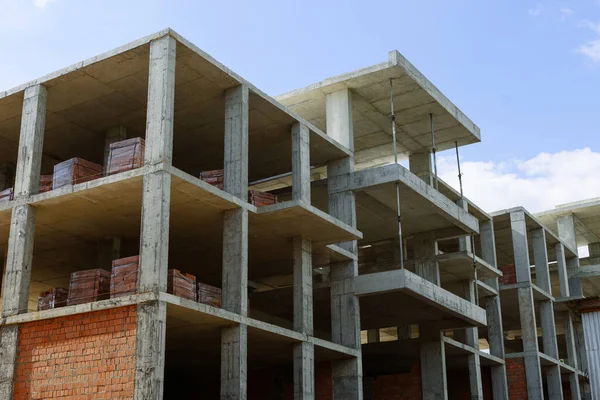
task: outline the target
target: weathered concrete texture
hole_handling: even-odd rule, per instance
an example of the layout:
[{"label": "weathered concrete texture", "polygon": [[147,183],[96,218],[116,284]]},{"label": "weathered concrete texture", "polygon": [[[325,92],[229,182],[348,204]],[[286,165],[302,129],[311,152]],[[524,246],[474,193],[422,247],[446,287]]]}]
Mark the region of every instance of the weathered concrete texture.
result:
[{"label": "weathered concrete texture", "polygon": [[333,400],[363,400],[363,392],[362,365],[362,361],[360,357],[338,360],[332,363],[333,383]]},{"label": "weathered concrete texture", "polygon": [[135,386],[134,399],[139,400],[159,400],[163,399],[165,354],[166,322],[166,304],[161,301],[155,301],[151,302],[138,304],[137,319],[136,348],[135,367]]},{"label": "weathered concrete texture", "polygon": [[[564,334],[568,358],[565,362],[579,371],[580,364],[578,358],[576,342],[576,335],[573,315],[571,312],[563,313],[564,329]],[[581,389],[579,381],[579,377],[577,373],[569,374],[569,382],[572,398],[576,399],[581,397]]]},{"label": "weathered concrete texture", "polygon": [[311,199],[310,156],[310,133],[307,126],[297,123],[292,127],[292,188],[293,192],[292,196],[294,200],[301,200],[310,205]]},{"label": "weathered concrete texture", "polygon": [[145,175],[143,179],[143,196],[140,246],[140,266],[138,276],[138,292],[159,291],[166,291],[167,287],[170,211],[171,183],[171,175],[165,171],[157,171]]},{"label": "weathered concrete texture", "polygon": [[550,278],[549,264],[546,243],[546,237],[544,228],[537,228],[532,233],[532,243],[536,275],[536,285],[549,294],[552,294],[552,290]]},{"label": "weathered concrete texture", "polygon": [[248,147],[249,143],[248,138],[249,116],[249,88],[245,84],[240,86],[227,90],[225,94],[225,141],[224,164],[224,190],[229,193],[242,199],[246,199],[248,184]]},{"label": "weathered concrete texture", "polygon": [[47,91],[45,87],[41,85],[35,85],[25,89],[20,134],[18,159],[16,169],[14,193],[14,198],[25,197],[38,192],[45,127],[46,113]]},{"label": "weathered concrete texture", "polygon": [[222,289],[222,303],[223,309],[244,315],[247,315],[248,307],[247,295],[248,287],[248,211],[241,208],[224,212],[223,243]]},{"label": "weathered concrete texture", "polygon": [[347,89],[342,89],[328,94],[326,97],[326,129],[327,135],[331,137],[344,146],[351,150],[354,150],[354,130],[353,123],[354,121],[352,105],[352,93]]},{"label": "weathered concrete texture", "polygon": [[448,400],[447,387],[445,353],[445,348],[440,336],[439,340],[425,342],[421,344],[420,354],[421,366],[422,392],[423,400]]},{"label": "weathered concrete texture", "polygon": [[557,243],[555,246],[556,257],[557,261],[557,271],[559,279],[559,285],[560,297],[570,297],[569,280],[567,269],[567,265],[565,255],[565,249],[563,243]]},{"label": "weathered concrete texture", "polygon": [[294,345],[294,400],[312,400],[315,398],[314,355],[314,344],[306,342],[302,342]]},{"label": "weathered concrete texture", "polygon": [[246,391],[247,387],[247,326],[242,324],[233,327],[223,328],[221,332],[221,400],[245,400],[247,397]]},{"label": "weathered concrete texture", "polygon": [[530,264],[528,246],[527,229],[524,211],[517,211],[510,214],[511,227],[512,233],[512,239],[514,254],[514,259],[516,271],[517,282],[531,282]]},{"label": "weathered concrete texture", "polygon": [[440,285],[440,275],[439,266],[436,257],[438,252],[437,245],[435,238],[435,232],[429,232],[427,233],[419,234],[414,236],[415,262],[415,270],[416,274],[437,285]]},{"label": "weathered concrete texture", "polygon": [[28,304],[29,290],[32,267],[34,239],[35,235],[36,208],[26,204],[14,207],[12,211],[10,233],[9,232],[8,244],[6,268],[3,283],[3,291],[2,316],[5,317],[28,312]]},{"label": "weathered concrete texture", "polygon": [[[558,231],[560,239],[577,252],[577,246],[575,224],[575,217],[572,213],[558,218],[557,223]],[[583,290],[580,278],[574,276],[579,272],[579,257],[571,257],[566,260],[568,274],[569,276],[569,286],[570,296],[577,297],[583,296]]]},{"label": "weathered concrete texture", "polygon": [[293,241],[293,259],[294,263],[293,268],[294,306],[294,330],[311,335],[313,334],[313,289],[312,266],[312,244],[310,240],[302,237],[295,237]]},{"label": "weathered concrete texture", "polygon": [[432,164],[431,153],[429,152],[423,152],[419,153],[414,153],[409,155],[409,170],[429,185],[432,186],[434,185],[434,177]]},{"label": "weathered concrete texture", "polygon": [[589,254],[590,265],[596,265],[600,264],[600,242],[594,242],[596,243],[592,243],[588,244],[588,248]]},{"label": "weathered concrete texture", "polygon": [[18,325],[8,325],[0,328],[0,400],[13,400],[13,392],[18,345],[19,327]]},{"label": "weathered concrete texture", "polygon": [[171,36],[165,36],[150,43],[150,57],[146,130],[146,139],[145,158],[146,164],[153,164],[163,162],[172,163],[174,109],[175,87],[175,72],[176,42]]}]

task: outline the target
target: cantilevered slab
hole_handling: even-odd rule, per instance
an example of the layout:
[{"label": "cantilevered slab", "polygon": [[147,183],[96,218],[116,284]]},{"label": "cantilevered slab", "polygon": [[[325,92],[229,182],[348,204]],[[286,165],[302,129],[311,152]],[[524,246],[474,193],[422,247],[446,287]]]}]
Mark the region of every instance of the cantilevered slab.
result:
[{"label": "cantilevered slab", "polygon": [[356,199],[358,228],[365,234],[365,238],[370,242],[391,238],[397,236],[396,213],[396,183],[400,183],[401,209],[403,232],[406,237],[421,232],[438,231],[438,238],[453,237],[479,231],[477,219],[459,207],[446,197],[405,168],[397,164],[392,164],[358,172],[330,180],[330,187],[333,192],[348,190],[356,191]]},{"label": "cantilevered slab", "polygon": [[[510,222],[510,213],[523,211],[525,215],[529,243],[532,243],[532,231],[536,229],[543,228],[546,234],[546,242],[549,262],[556,261],[556,254],[555,245],[562,242],[565,248],[566,257],[576,256],[576,249],[573,249],[565,243],[561,241],[555,233],[548,228],[535,216],[522,207],[517,207],[512,209],[502,210],[491,213],[493,218],[498,264],[500,266],[506,265],[514,263],[514,253],[512,241],[512,232]],[[529,245],[530,260],[534,260],[533,250],[533,246]]]},{"label": "cantilevered slab", "polygon": [[276,99],[310,121],[325,132],[326,94],[347,88],[352,91],[356,160],[359,165],[365,163],[381,162],[393,154],[391,139],[390,79],[393,80],[396,114],[398,151],[407,154],[430,150],[431,144],[429,113],[434,114],[436,129],[436,145],[439,151],[454,147],[456,141],[461,145],[480,141],[480,132],[478,127],[469,119],[407,60],[398,51],[391,51],[386,62],[345,74],[330,78],[303,88],[276,97]]},{"label": "cantilevered slab", "polygon": [[575,215],[575,223],[577,246],[584,246],[590,243],[600,242],[600,198],[594,198],[592,199],[559,205],[552,209],[536,214],[536,217],[544,224],[555,232],[558,232],[557,223],[558,218],[571,214]]},{"label": "cantilevered slab", "polygon": [[360,297],[361,315],[361,328],[366,329],[372,329],[392,326],[430,323],[439,325],[440,329],[487,325],[485,310],[463,299],[407,270],[394,270],[391,271],[362,275],[354,279],[353,288],[356,295]]}]

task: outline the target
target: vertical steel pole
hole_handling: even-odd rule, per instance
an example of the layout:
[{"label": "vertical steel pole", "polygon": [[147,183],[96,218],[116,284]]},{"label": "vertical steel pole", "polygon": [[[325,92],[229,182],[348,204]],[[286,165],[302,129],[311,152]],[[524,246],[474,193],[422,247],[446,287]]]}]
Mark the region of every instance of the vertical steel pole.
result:
[{"label": "vertical steel pole", "polygon": [[[402,237],[401,218],[400,186],[398,182],[396,182],[396,191],[397,213],[398,237],[399,250],[400,262],[400,268],[404,269],[403,241]],[[394,163],[398,164],[398,159],[396,137],[396,132],[395,113],[393,91],[393,86],[392,79],[390,79],[390,97],[391,111],[392,133],[393,141]]]},{"label": "vertical steel pole", "polygon": [[462,176],[460,164],[459,152],[458,147],[458,143],[459,142],[455,141],[456,154],[458,170],[458,175],[460,190],[461,200],[463,197],[463,193]]},{"label": "vertical steel pole", "polygon": [[430,118],[431,134],[433,160],[434,168],[435,186],[436,190],[439,190],[437,168],[436,151],[435,138],[434,121],[432,112],[429,114]]}]

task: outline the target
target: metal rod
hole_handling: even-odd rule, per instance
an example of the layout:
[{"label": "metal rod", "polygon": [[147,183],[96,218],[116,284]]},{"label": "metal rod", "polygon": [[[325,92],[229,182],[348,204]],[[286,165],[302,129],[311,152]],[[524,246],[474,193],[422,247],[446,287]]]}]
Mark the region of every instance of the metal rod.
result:
[{"label": "metal rod", "polygon": [[474,279],[475,304],[479,306],[478,288],[477,281],[478,283],[477,265],[475,251],[475,239],[473,234],[471,234],[471,249],[473,257]]},{"label": "metal rod", "polygon": [[[398,182],[396,182],[396,190],[397,212],[398,240],[399,248],[400,268],[404,270],[403,240],[402,236],[401,217],[401,208],[400,191],[400,187]],[[394,163],[398,164],[398,159],[396,137],[395,110],[394,104],[393,87],[393,82],[390,78],[390,97],[391,111],[392,133],[393,145],[394,159]]]},{"label": "metal rod", "polygon": [[458,175],[460,190],[461,199],[464,197],[463,192],[462,176],[460,162],[458,145],[458,141],[455,141],[456,156],[457,160],[458,171]]},{"label": "metal rod", "polygon": [[433,114],[431,113],[429,114],[430,118],[431,131],[432,147],[434,169],[435,187],[437,191],[439,189],[438,184],[437,164],[436,155],[435,135],[434,124]]}]

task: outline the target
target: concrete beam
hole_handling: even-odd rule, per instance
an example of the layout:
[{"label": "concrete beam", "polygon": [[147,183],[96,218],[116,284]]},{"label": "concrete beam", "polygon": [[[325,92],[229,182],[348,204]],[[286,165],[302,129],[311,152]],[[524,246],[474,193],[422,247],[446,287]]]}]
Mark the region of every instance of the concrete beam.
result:
[{"label": "concrete beam", "polygon": [[247,201],[248,179],[248,150],[249,104],[249,88],[245,85],[241,85],[225,91],[225,141],[224,164],[224,190],[231,194]]},{"label": "concrete beam", "polygon": [[550,279],[550,275],[548,257],[546,242],[545,228],[537,228],[532,233],[532,243],[536,275],[536,285],[548,293],[552,295],[552,287]]},{"label": "concrete beam", "polygon": [[43,149],[46,115],[47,91],[45,87],[41,85],[34,85],[25,89],[24,95],[21,124],[18,159],[16,167],[14,194],[15,198],[27,197],[38,192]]},{"label": "concrete beam", "polygon": [[292,127],[292,196],[293,200],[301,200],[311,205],[311,188],[310,165],[310,133],[307,126],[297,123]]}]

